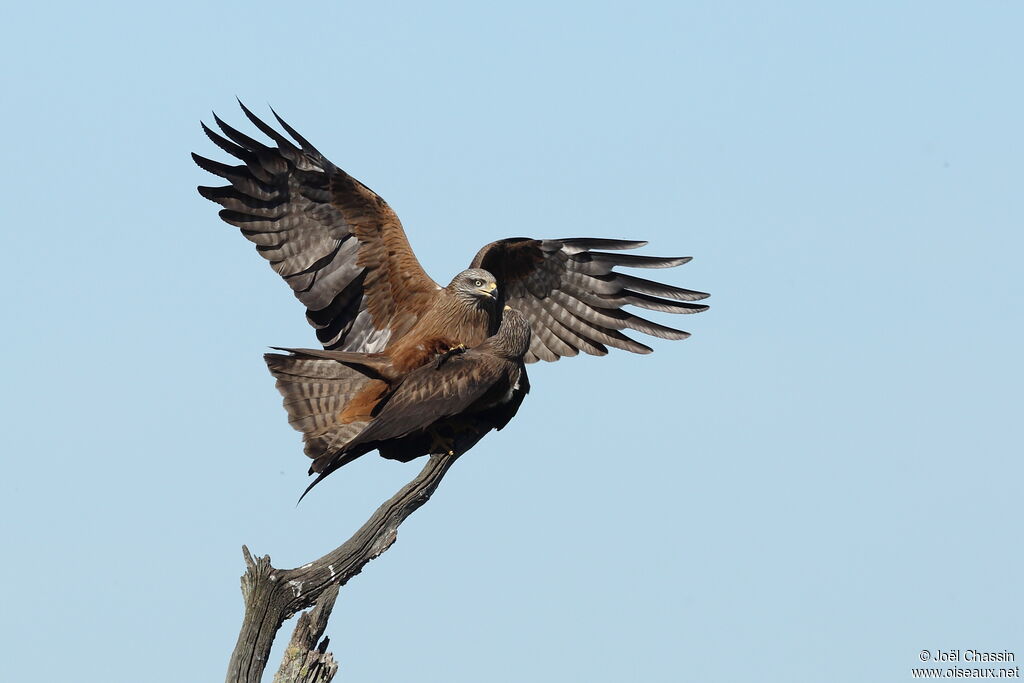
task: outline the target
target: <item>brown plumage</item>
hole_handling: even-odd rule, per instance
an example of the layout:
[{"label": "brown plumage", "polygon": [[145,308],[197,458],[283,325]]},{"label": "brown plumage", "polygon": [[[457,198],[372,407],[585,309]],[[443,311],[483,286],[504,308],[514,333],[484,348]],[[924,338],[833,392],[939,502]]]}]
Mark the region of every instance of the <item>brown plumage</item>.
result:
[{"label": "brown plumage", "polygon": [[[442,288],[428,276],[413,253],[397,215],[380,196],[332,163],[274,112],[287,137],[241,105],[246,118],[273,142],[269,145],[240,132],[214,115],[220,134],[203,124],[203,130],[216,145],[242,163],[232,166],[192,154],[198,166],[228,181],[228,186],[198,188],[201,195],[221,205],[220,218],[237,227],[292,288],[325,351],[305,350],[293,356],[267,356],[282,389],[291,424],[304,433],[305,449],[318,473],[340,452],[352,457],[354,439],[373,424],[390,424],[395,418],[382,419],[382,406],[402,406],[416,414],[413,404],[395,400],[396,387],[430,386],[452,368],[463,368],[469,358],[483,368],[488,345],[459,356],[444,353],[455,347],[481,347],[500,327],[505,304],[522,313],[531,334],[520,361],[527,363],[585,353],[604,356],[609,346],[643,354],[652,350],[622,333],[630,329],[666,339],[684,339],[688,333],[646,320],[625,309],[626,305],[674,314],[706,311],[706,305],[692,303],[708,295],[621,273],[614,268],[666,268],[685,264],[690,258],[649,257],[618,253],[643,246],[646,242],[590,238],[552,239],[508,238],[483,246],[467,269]],[[383,456],[403,460],[425,452],[438,436],[437,427],[400,437],[374,440]],[[462,437],[457,450],[466,450],[488,429],[474,438]],[[455,429],[457,420],[452,417],[444,427]]]},{"label": "brown plumage", "polygon": [[613,253],[642,246],[645,242],[589,238],[553,239],[510,238],[491,243],[480,250],[470,267],[486,270],[497,281],[498,308],[483,308],[454,290],[454,284],[442,289],[426,274],[412,251],[398,217],[381,197],[329,161],[275,113],[290,139],[241,106],[247,118],[277,146],[257,141],[214,117],[223,134],[202,126],[213,142],[243,163],[233,167],[193,154],[198,166],[229,181],[226,187],[199,187],[201,195],[222,205],[221,218],[240,229],[292,288],[325,349],[356,352],[404,354],[430,338],[441,338],[474,347],[496,330],[504,303],[526,315],[534,336],[524,361],[553,360],[580,352],[604,356],[609,346],[646,354],[652,349],[622,334],[626,328],[667,339],[684,339],[688,333],[648,321],[623,309],[625,305],[672,313],[694,313],[708,308],[693,302],[708,295],[619,273],[613,267],[664,268],[685,264],[690,258],[647,257]]},{"label": "brown plumage", "polygon": [[[388,367],[391,360],[384,354],[368,355],[345,352],[291,350],[291,355],[267,354],[265,358],[281,392],[293,426],[304,433],[308,454],[315,458],[309,472],[319,475],[305,492],[341,466],[372,450],[378,450],[383,457],[405,461],[431,453],[464,453],[489,431],[502,429],[515,414],[530,388],[522,356],[529,350],[530,326],[518,311],[506,310],[498,331],[475,348],[452,350],[437,355],[428,363],[396,379],[384,380],[378,369]],[[337,413],[338,404],[345,402],[349,390],[347,382],[361,375],[383,390],[363,404],[359,398],[349,400],[345,409]],[[370,408],[361,418],[350,422],[343,418],[357,404]]]}]

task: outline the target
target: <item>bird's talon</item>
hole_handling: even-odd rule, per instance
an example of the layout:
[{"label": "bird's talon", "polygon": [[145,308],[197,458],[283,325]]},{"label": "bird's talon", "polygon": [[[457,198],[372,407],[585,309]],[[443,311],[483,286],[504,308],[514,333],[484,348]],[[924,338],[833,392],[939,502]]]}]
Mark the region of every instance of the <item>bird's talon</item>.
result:
[{"label": "bird's talon", "polygon": [[432,432],[429,447],[429,453],[446,454],[450,456],[454,455],[454,451],[455,441],[454,437],[447,437],[437,433],[438,432]]}]

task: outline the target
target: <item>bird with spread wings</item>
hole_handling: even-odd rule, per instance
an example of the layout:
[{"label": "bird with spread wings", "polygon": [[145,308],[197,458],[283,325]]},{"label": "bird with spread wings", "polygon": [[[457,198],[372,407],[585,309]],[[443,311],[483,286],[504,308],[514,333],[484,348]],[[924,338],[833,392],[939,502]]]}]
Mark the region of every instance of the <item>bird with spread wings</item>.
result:
[{"label": "bird with spread wings", "polygon": [[594,238],[542,239],[514,236],[481,247],[468,268],[442,287],[429,277],[414,254],[397,215],[381,197],[327,159],[273,111],[282,133],[240,104],[245,116],[271,143],[259,141],[213,116],[220,133],[203,124],[203,130],[218,147],[241,163],[230,165],[193,154],[193,159],[203,169],[227,181],[228,185],[198,188],[202,196],[221,205],[220,218],[239,229],[286,282],[303,305],[324,351],[304,351],[341,363],[358,361],[351,354],[375,354],[375,371],[336,385],[328,402],[337,407],[310,420],[292,415],[292,425],[304,432],[307,454],[317,462],[353,439],[371,422],[398,381],[451,350],[477,346],[498,332],[506,306],[521,312],[531,332],[523,362],[552,361],[579,353],[605,355],[610,347],[646,354],[652,349],[623,333],[628,329],[667,339],[684,339],[689,333],[653,322],[624,309],[628,306],[669,313],[696,313],[708,308],[696,302],[709,295],[623,273],[614,268],[669,268],[689,262],[689,257],[666,258],[621,253],[647,244],[641,241]]},{"label": "bird with spread wings", "polygon": [[[223,135],[203,125],[212,142],[242,163],[231,166],[192,154],[199,167],[228,181],[225,187],[199,187],[201,195],[221,205],[220,218],[239,228],[290,287],[307,310],[307,318],[325,348],[356,352],[405,351],[428,337],[449,337],[470,347],[480,343],[498,326],[466,311],[465,299],[453,284],[443,288],[428,276],[412,251],[398,216],[382,198],[334,164],[274,113],[291,140],[242,106],[243,112],[276,146],[264,144],[214,117]],[[695,313],[708,307],[692,303],[708,295],[614,271],[614,267],[665,268],[685,264],[690,258],[665,258],[618,253],[643,246],[646,242],[596,238],[544,239],[517,237],[492,242],[478,251],[469,268],[487,270],[497,282],[499,313],[505,303],[526,315],[533,334],[525,362],[552,361],[581,352],[603,356],[610,347],[646,354],[652,350],[621,332],[630,329],[666,339],[684,339],[688,333],[649,321],[624,309],[624,305],[671,313]]]}]

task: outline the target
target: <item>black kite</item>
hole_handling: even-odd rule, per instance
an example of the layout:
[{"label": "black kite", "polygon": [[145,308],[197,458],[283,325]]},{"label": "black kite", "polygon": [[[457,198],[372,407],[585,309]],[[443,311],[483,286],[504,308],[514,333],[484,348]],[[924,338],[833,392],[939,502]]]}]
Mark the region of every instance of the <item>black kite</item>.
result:
[{"label": "black kite", "polygon": [[646,242],[587,238],[557,239],[508,238],[486,245],[477,253],[470,268],[487,270],[497,282],[497,306],[489,308],[460,288],[460,279],[480,279],[463,272],[443,289],[427,275],[413,253],[397,215],[381,197],[329,161],[280,117],[275,116],[292,141],[241,105],[244,113],[276,146],[257,141],[213,116],[223,135],[202,124],[205,132],[220,148],[243,163],[231,166],[193,154],[197,165],[231,183],[221,187],[199,187],[201,195],[223,206],[220,217],[240,229],[307,308],[307,318],[325,349],[368,353],[385,352],[394,357],[396,366],[407,370],[429,360],[434,348],[451,342],[475,347],[496,331],[504,304],[525,314],[533,333],[525,361],[552,360],[582,352],[604,356],[609,346],[645,354],[652,350],[622,333],[627,328],[668,339],[684,339],[688,333],[643,319],[623,309],[625,305],[672,313],[695,313],[708,307],[692,303],[708,295],[616,272],[613,267],[662,268],[681,265],[691,260],[611,253],[643,246]]},{"label": "black kite", "polygon": [[[400,377],[390,376],[390,359],[384,354],[360,354],[348,352],[291,350],[291,355],[267,354],[265,358],[283,396],[290,423],[305,436],[308,454],[315,458],[309,472],[319,474],[303,495],[334,470],[366,453],[376,449],[383,457],[405,461],[427,454],[465,452],[489,431],[502,429],[516,413],[530,387],[523,359],[530,342],[530,326],[522,313],[506,308],[498,332],[470,350],[455,349],[436,355],[434,360]],[[384,388],[367,416],[355,422],[344,422],[346,401],[353,385],[360,386],[364,378],[381,383]]]},{"label": "black kite", "polygon": [[[467,269],[442,288],[427,275],[413,253],[397,216],[382,198],[327,159],[274,112],[290,139],[241,106],[245,116],[277,146],[267,146],[214,117],[222,135],[202,125],[212,142],[243,163],[228,165],[192,154],[198,166],[230,182],[224,187],[198,187],[201,195],[221,205],[220,218],[240,229],[307,308],[306,315],[326,351],[303,351],[294,356],[268,356],[268,362],[285,396],[291,423],[305,434],[305,449],[320,477],[362,453],[378,448],[383,456],[403,460],[437,450],[441,432],[454,429],[453,450],[463,453],[490,429],[502,427],[515,412],[526,390],[512,396],[498,414],[485,416],[479,429],[467,429],[446,413],[443,424],[423,423],[412,398],[436,389],[460,367],[479,372],[496,365],[493,336],[498,332],[507,306],[520,312],[531,333],[518,362],[552,361],[582,352],[605,355],[609,346],[646,354],[652,349],[622,334],[628,328],[666,339],[684,339],[688,333],[649,321],[623,309],[628,305],[670,313],[695,313],[708,308],[694,302],[708,295],[616,272],[614,267],[663,268],[681,265],[691,260],[615,253],[643,246],[646,242],[591,238],[552,239],[508,238],[483,246]],[[392,433],[400,407],[418,427],[399,437]],[[487,380],[466,378],[468,388],[486,386]],[[481,346],[458,356],[448,351]]]}]

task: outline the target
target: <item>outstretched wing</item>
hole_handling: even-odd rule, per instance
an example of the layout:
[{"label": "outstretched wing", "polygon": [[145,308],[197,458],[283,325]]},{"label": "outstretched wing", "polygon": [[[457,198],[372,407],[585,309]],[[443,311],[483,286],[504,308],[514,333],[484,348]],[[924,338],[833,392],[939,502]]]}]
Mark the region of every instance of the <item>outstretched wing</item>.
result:
[{"label": "outstretched wing", "polygon": [[609,346],[637,353],[651,353],[651,348],[626,336],[621,330],[630,329],[666,339],[684,339],[689,333],[652,322],[622,309],[627,305],[669,313],[693,313],[706,310],[708,306],[688,303],[706,298],[708,294],[667,285],[614,271],[615,266],[638,268],[668,268],[688,263],[690,257],[668,258],[611,253],[591,249],[621,251],[643,246],[647,242],[589,238],[541,240],[526,238],[510,238],[488,244],[478,252],[471,266],[486,269],[495,276],[505,303],[521,312],[529,319],[532,333],[530,349],[523,360],[528,363],[539,360],[554,361],[564,356],[575,356],[580,350],[593,355],[605,355]]},{"label": "outstretched wing", "polygon": [[269,146],[240,132],[213,115],[222,135],[203,124],[203,130],[217,146],[243,163],[231,166],[193,154],[193,159],[203,169],[230,182],[226,187],[198,187],[200,194],[224,207],[220,218],[237,227],[288,284],[307,309],[307,316],[324,348],[375,353],[406,332],[421,313],[429,308],[440,287],[428,277],[413,253],[396,213],[378,195],[329,161],[275,113],[278,122],[294,141],[264,122],[240,103],[247,118],[275,144]]}]

